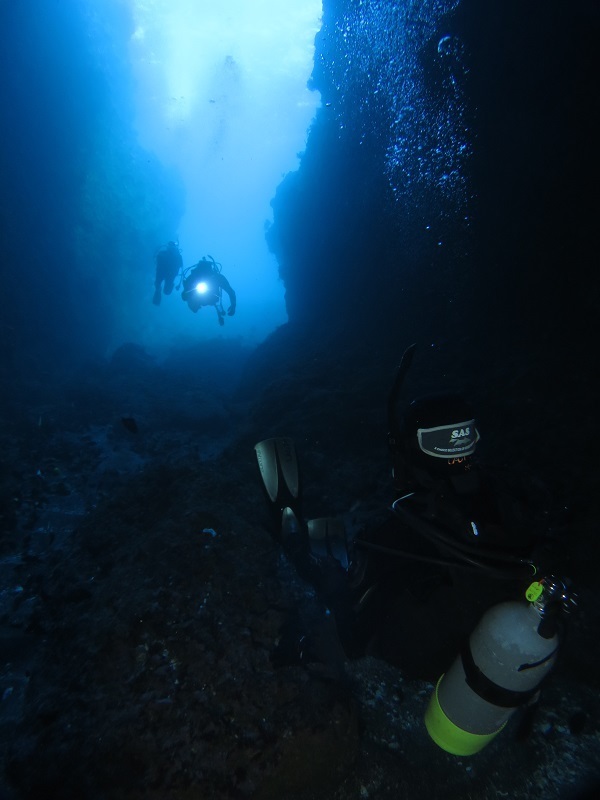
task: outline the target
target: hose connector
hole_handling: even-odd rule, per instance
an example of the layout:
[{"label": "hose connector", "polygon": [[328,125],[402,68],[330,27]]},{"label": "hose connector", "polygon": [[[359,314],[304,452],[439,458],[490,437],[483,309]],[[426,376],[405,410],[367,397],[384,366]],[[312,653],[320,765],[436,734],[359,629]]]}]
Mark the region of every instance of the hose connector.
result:
[{"label": "hose connector", "polygon": [[554,575],[549,575],[531,583],[525,594],[526,598],[532,605],[538,613],[541,619],[538,631],[543,638],[550,638],[555,634],[557,626],[561,618],[570,616],[578,609],[578,596],[572,589],[571,581],[567,579],[561,579]]}]

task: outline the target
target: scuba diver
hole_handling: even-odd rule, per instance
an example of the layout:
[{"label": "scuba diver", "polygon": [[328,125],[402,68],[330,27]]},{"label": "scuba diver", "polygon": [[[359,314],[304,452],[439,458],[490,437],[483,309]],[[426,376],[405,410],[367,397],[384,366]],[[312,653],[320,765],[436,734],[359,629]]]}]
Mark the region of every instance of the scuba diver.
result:
[{"label": "scuba diver", "polygon": [[156,254],[156,263],[155,290],[152,301],[156,306],[160,305],[162,290],[165,295],[170,295],[174,287],[175,280],[183,266],[182,257],[179,248],[175,242],[169,241],[165,247],[161,247]]},{"label": "scuba diver", "polygon": [[222,294],[223,290],[229,295],[230,304],[227,315],[234,316],[236,308],[236,295],[228,281],[221,273],[221,265],[210,256],[204,257],[195,265],[183,274],[183,284],[182,299],[187,302],[190,309],[195,313],[203,306],[214,306],[217,314],[219,325],[224,325],[225,312],[222,303]]},{"label": "scuba diver", "polygon": [[[379,518],[351,537],[347,537],[342,520],[334,518],[303,520],[299,473],[294,443],[290,438],[265,439],[254,447],[271,514],[273,530],[301,576],[313,584],[335,621],[338,638],[348,659],[370,654],[401,668],[408,677],[434,681],[446,668],[485,610],[502,601],[522,597],[529,584],[554,571],[556,560],[548,530],[548,497],[534,480],[529,486],[495,473],[476,460],[475,451],[480,437],[472,407],[458,394],[439,394],[413,400],[398,419],[397,409],[399,394],[415,350],[414,344],[405,351],[388,399],[388,441],[392,457],[394,500]],[[289,652],[302,654],[300,660],[310,661],[310,631],[302,633],[302,649],[290,645]],[[568,613],[571,604],[568,588],[564,585],[560,608]]]}]

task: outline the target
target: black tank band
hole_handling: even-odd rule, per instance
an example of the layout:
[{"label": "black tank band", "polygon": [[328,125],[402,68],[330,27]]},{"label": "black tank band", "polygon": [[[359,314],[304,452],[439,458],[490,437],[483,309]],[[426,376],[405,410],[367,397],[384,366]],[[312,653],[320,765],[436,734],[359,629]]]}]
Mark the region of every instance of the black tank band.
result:
[{"label": "black tank band", "polygon": [[477,695],[487,702],[503,708],[515,708],[525,704],[536,694],[539,688],[538,686],[526,691],[509,690],[498,685],[484,674],[474,661],[468,639],[463,645],[460,653],[464,670],[466,675],[466,683]]}]

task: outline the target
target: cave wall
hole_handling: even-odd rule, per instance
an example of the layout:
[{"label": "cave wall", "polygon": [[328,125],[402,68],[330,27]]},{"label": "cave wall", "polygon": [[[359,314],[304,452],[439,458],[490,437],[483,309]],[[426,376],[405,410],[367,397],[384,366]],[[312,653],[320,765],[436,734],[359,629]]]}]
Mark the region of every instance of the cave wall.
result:
[{"label": "cave wall", "polygon": [[[322,94],[322,106],[311,129],[298,172],[287,175],[273,198],[274,222],[268,234],[269,245],[279,260],[290,320],[302,326],[318,322],[331,330],[349,330],[358,313],[362,329],[380,328],[384,318],[396,333],[395,319],[427,335],[451,337],[456,327],[465,335],[496,342],[498,329],[511,326],[515,335],[533,342],[540,330],[551,339],[563,322],[581,331],[581,308],[592,313],[599,283],[591,266],[594,250],[593,198],[597,169],[592,119],[598,103],[594,46],[599,17],[591,3],[529,2],[464,0],[460,3],[324,1],[323,27],[317,38],[312,86]],[[396,148],[401,155],[390,169],[388,154]],[[443,40],[456,43],[451,53],[441,51]],[[464,128],[464,141],[458,141],[455,126]],[[399,119],[406,113],[414,115],[403,124]]]},{"label": "cave wall", "polygon": [[0,101],[3,110],[0,123],[0,268],[3,282],[0,294],[0,362],[10,367],[43,361],[47,366],[79,356],[105,353],[118,315],[126,314],[131,301],[148,282],[148,263],[156,244],[172,235],[183,210],[182,190],[176,179],[137,145],[134,127],[132,96],[133,86],[127,56],[127,43],[133,27],[125,6],[116,0],[108,0],[100,6],[77,0],[4,0],[0,5],[0,27],[2,31]]},{"label": "cave wall", "polygon": [[[434,280],[437,294],[457,292],[464,275],[464,262],[459,277],[453,267],[468,238],[464,217],[468,212],[464,186],[451,188],[453,178],[463,182],[457,163],[462,145],[454,128],[465,124],[462,98],[464,79],[462,67],[452,75],[452,66],[436,54],[437,42],[452,30],[456,3],[324,2],[323,25],[316,39],[315,67],[309,85],[321,93],[322,106],[311,129],[298,173],[289,174],[279,187],[273,202],[274,222],[267,239],[280,264],[290,321],[299,325],[321,323],[330,331],[347,329],[347,319],[357,319],[361,332],[413,314],[415,297],[428,304]],[[447,91],[451,78],[462,86]],[[448,9],[441,15],[436,6]]]},{"label": "cave wall", "polygon": [[597,67],[594,49],[600,26],[600,15],[594,4],[586,2],[574,4],[534,2],[525,5],[515,2],[481,4],[468,0],[463,5],[459,24],[473,56],[468,89],[476,116],[477,145],[472,166],[474,188],[478,199],[477,241],[479,258],[485,265],[485,282],[491,295],[509,304],[525,338],[535,338],[536,329],[551,329],[569,338],[581,332],[581,313],[596,306],[598,299],[598,280],[591,266],[595,253],[593,196],[599,172],[593,123],[598,111]]}]

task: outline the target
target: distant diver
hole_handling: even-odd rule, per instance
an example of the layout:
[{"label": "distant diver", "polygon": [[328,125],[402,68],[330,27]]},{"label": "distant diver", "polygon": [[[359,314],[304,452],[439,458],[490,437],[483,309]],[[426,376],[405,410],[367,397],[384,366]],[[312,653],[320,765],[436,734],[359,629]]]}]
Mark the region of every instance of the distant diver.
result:
[{"label": "distant diver", "polygon": [[156,266],[155,289],[152,302],[156,305],[160,305],[162,291],[166,295],[170,295],[173,290],[176,278],[183,266],[182,256],[178,247],[174,241],[169,241],[167,245],[160,248],[156,255]]},{"label": "distant diver", "polygon": [[236,308],[236,295],[228,281],[221,273],[221,266],[211,255],[203,257],[191,270],[188,275],[183,274],[183,284],[182,299],[187,302],[190,309],[195,313],[203,306],[214,306],[217,314],[219,325],[224,325],[225,313],[222,302],[222,294],[223,290],[229,295],[230,304],[227,315],[234,316]]}]

